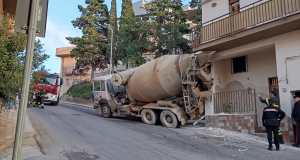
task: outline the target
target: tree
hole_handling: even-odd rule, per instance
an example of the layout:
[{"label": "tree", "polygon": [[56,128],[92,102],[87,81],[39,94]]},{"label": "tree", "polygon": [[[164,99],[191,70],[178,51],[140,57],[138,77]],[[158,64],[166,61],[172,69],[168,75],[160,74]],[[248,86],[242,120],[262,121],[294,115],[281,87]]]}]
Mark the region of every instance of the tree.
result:
[{"label": "tree", "polygon": [[5,16],[1,22],[0,31],[0,78],[1,76],[0,85],[0,98],[4,100],[5,101],[11,99],[15,96],[19,89],[21,85],[22,77],[23,65],[22,60],[23,62],[23,56],[22,52],[23,52],[25,46],[26,38],[24,35],[13,33],[9,31],[9,24],[8,20]]},{"label": "tree", "polygon": [[[0,83],[0,99],[3,99],[5,101],[13,99],[19,91],[21,87],[23,75],[25,56],[24,50],[26,42],[26,35],[12,32],[8,29],[12,27],[10,27],[8,19],[4,17],[1,22],[0,29],[0,75],[1,78]],[[37,70],[37,69],[41,68],[42,64],[50,57],[45,54],[42,43],[38,39],[35,46],[33,64],[33,70]]]},{"label": "tree", "polygon": [[[110,27],[109,32],[109,45],[108,50],[109,54],[111,51],[111,47],[110,45],[112,44],[113,60],[113,64],[116,65],[118,60],[120,59],[117,50],[117,40],[118,30],[117,13],[117,7],[116,0],[112,0],[111,5],[111,7],[109,19],[109,23]],[[112,31],[113,29],[113,33],[112,35]],[[112,43],[111,42],[112,39]]]},{"label": "tree", "polygon": [[70,42],[76,46],[71,52],[71,54],[76,60],[76,69],[79,69],[87,67],[91,67],[92,71],[92,80],[93,78],[93,74],[97,67],[101,69],[106,68],[109,61],[107,52],[108,40],[108,14],[109,16],[108,10],[106,4],[104,4],[104,0],[86,0],[86,8],[81,5],[78,6],[80,13],[81,11],[81,16],[72,22],[74,27],[79,29],[83,32],[81,37],[66,37]]},{"label": "tree", "polygon": [[116,1],[117,0],[112,0],[111,5],[110,15],[109,19],[110,25],[115,32],[118,30],[117,17]]},{"label": "tree", "polygon": [[197,8],[197,14],[195,18],[195,19],[198,23],[199,24],[201,25],[202,23],[202,0],[191,0],[190,5],[192,8],[198,7]]},{"label": "tree", "polygon": [[182,6],[181,0],[154,0],[146,5],[146,9],[151,16],[152,37],[153,41],[154,51],[157,57],[168,54],[180,54],[186,52],[190,52],[190,48],[188,44],[188,40],[184,39],[183,35],[188,33],[188,27],[186,23],[186,20]]},{"label": "tree", "polygon": [[42,68],[38,68],[40,69],[35,71],[32,73],[32,82],[35,83],[41,82],[42,80],[46,78],[49,74],[48,69],[47,71],[45,67],[40,67]]},{"label": "tree", "polygon": [[133,8],[132,1],[130,0],[122,0],[122,8],[120,22],[120,27],[121,27],[127,24],[132,24],[135,20],[136,17],[135,16]]},{"label": "tree", "polygon": [[118,56],[124,63],[128,65],[137,66],[144,63],[145,61],[143,57],[144,52],[146,51],[149,45],[147,38],[148,36],[148,27],[147,23],[136,17],[135,17],[133,9],[131,0],[123,0],[122,7],[122,11],[120,19],[120,29],[118,35],[118,51],[119,55]]},{"label": "tree", "polygon": [[49,55],[46,54],[44,48],[44,44],[39,40],[38,39],[35,43],[34,55],[33,64],[33,71],[40,70],[38,69],[44,70],[45,68],[46,67],[42,64],[48,59],[49,59]]}]

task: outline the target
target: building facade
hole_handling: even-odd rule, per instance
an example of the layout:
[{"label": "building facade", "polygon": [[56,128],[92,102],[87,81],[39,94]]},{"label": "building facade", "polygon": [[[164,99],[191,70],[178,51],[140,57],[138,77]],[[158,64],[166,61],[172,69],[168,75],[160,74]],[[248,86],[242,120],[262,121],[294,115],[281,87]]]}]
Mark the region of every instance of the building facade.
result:
[{"label": "building facade", "polygon": [[247,132],[254,132],[262,128],[261,115],[264,106],[258,100],[259,96],[265,97],[274,96],[279,98],[281,108],[286,112],[288,117],[283,124],[282,129],[287,132],[290,128],[290,117],[293,104],[293,92],[300,90],[300,74],[297,74],[300,63],[300,0],[203,0],[203,24],[193,34],[193,45],[194,51],[210,51],[213,64],[214,85],[212,99],[206,109],[206,113],[211,121],[211,125]]},{"label": "building facade", "polygon": [[61,89],[61,95],[63,95],[67,92],[69,88],[78,83],[86,81],[90,81],[91,77],[91,71],[89,67],[80,70],[80,71],[77,69],[75,69],[76,65],[76,61],[75,58],[71,57],[71,50],[74,48],[72,47],[66,47],[62,48],[57,48],[56,51],[56,56],[61,58],[61,69],[60,75],[63,79],[63,83],[64,82]]},{"label": "building facade", "polygon": [[16,9],[17,0],[0,0],[0,17],[4,16],[2,15],[8,15],[6,14],[13,16],[15,15]]},{"label": "building facade", "polygon": [[0,0],[0,21],[2,20],[5,15],[8,19],[10,25],[9,26],[9,30],[13,32],[14,30],[13,26],[14,22],[14,17],[16,13],[16,8],[17,0]]}]

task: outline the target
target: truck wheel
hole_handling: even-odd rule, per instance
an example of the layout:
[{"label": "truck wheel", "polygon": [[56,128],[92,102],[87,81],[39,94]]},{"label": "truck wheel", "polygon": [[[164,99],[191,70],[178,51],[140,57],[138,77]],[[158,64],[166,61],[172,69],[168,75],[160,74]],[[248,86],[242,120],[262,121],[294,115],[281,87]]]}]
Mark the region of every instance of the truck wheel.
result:
[{"label": "truck wheel", "polygon": [[107,105],[103,105],[105,106],[101,106],[101,116],[105,118],[111,118],[112,117],[112,113],[110,107]]},{"label": "truck wheel", "polygon": [[168,128],[178,128],[179,126],[179,122],[176,115],[172,112],[168,110],[165,110],[161,112],[160,116],[160,120],[163,126],[167,127]]},{"label": "truck wheel", "polygon": [[94,107],[96,111],[96,114],[100,116],[102,115],[101,112],[102,112],[101,107],[97,106],[98,107]]},{"label": "truck wheel", "polygon": [[57,100],[57,101],[52,103],[52,105],[57,106],[59,104],[59,100]]},{"label": "truck wheel", "polygon": [[156,112],[151,109],[145,109],[143,110],[142,110],[141,114],[142,120],[145,124],[154,125],[156,124],[158,120],[158,116]]}]

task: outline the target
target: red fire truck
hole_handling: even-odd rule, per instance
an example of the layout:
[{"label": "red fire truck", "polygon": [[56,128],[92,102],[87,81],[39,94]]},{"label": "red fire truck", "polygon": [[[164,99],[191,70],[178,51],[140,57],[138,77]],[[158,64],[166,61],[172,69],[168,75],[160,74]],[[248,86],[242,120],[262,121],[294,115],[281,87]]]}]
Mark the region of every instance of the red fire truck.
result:
[{"label": "red fire truck", "polygon": [[48,104],[58,105],[60,98],[60,90],[62,83],[63,83],[62,78],[60,78],[58,74],[49,74],[46,76],[41,80],[33,86],[34,93],[42,93],[43,95],[43,103]]}]

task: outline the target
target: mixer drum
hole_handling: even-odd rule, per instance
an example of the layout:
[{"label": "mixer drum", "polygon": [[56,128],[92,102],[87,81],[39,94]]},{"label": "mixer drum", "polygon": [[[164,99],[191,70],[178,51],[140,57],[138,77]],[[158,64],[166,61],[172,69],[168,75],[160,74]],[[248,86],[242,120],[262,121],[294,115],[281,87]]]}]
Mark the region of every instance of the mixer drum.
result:
[{"label": "mixer drum", "polygon": [[128,94],[131,100],[147,103],[165,99],[171,97],[180,95],[181,91],[181,73],[185,71],[188,67],[191,61],[192,55],[184,54],[186,55],[169,55],[163,56],[147,63],[135,69],[134,73],[131,76],[128,82]]}]

